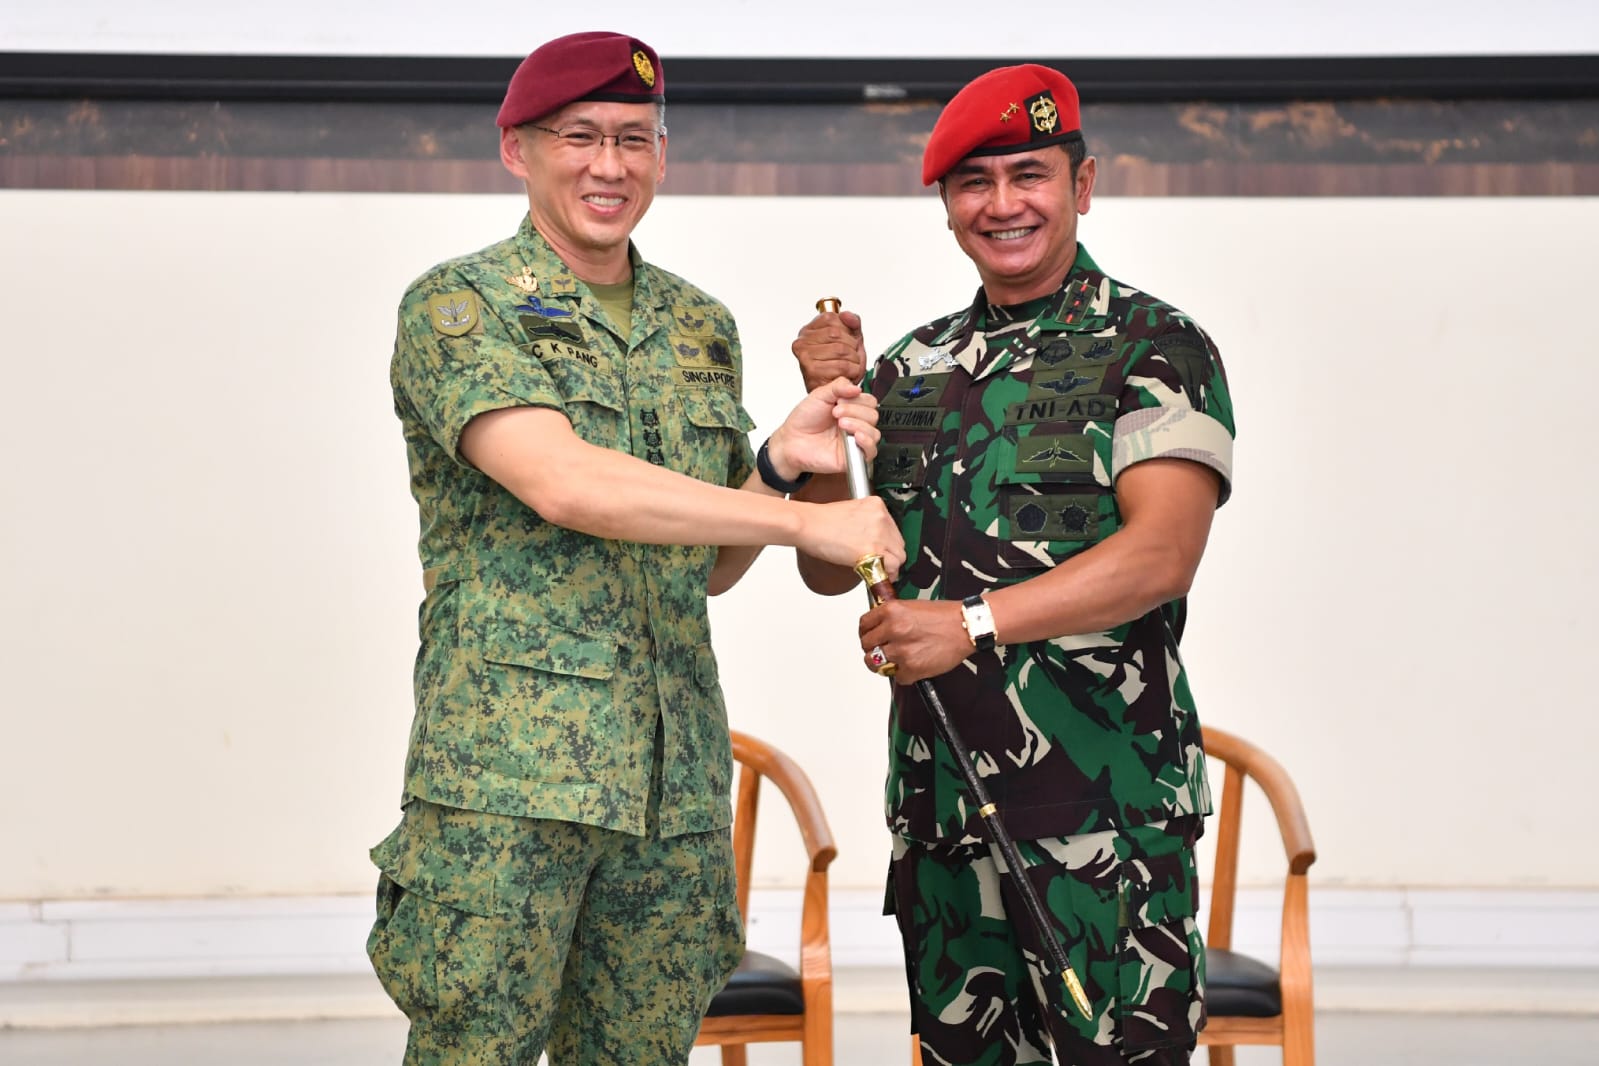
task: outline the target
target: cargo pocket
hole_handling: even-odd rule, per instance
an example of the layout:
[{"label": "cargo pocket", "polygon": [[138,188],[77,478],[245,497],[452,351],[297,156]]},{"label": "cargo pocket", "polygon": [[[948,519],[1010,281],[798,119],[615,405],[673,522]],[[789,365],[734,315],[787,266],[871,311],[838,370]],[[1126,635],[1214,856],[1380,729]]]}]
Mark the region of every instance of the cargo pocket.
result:
[{"label": "cargo pocket", "polygon": [[597,446],[615,449],[620,447],[626,407],[622,391],[616,379],[603,369],[594,368],[575,360],[566,359],[547,362],[563,398],[563,410],[577,435],[586,442]]},{"label": "cargo pocket", "polygon": [[1194,1044],[1203,1016],[1203,950],[1195,915],[1197,899],[1194,858],[1191,848],[1181,853],[1136,859],[1124,863],[1119,892],[1119,925],[1117,945],[1118,997],[1114,1025],[1125,1052]]},{"label": "cargo pocket", "polygon": [[871,483],[879,497],[883,500],[897,526],[903,526],[906,517],[925,482],[927,467],[927,454],[934,442],[932,433],[899,434],[885,436],[879,444],[871,472]]},{"label": "cargo pocket", "polygon": [[503,1013],[506,994],[506,955],[513,919],[511,910],[497,905],[492,878],[471,875],[413,835],[389,852],[378,890],[378,920],[368,941],[368,953],[383,989],[409,1019],[440,1029],[484,1028]]},{"label": "cargo pocket", "polygon": [[668,466],[699,480],[718,485],[727,485],[734,457],[738,454],[740,443],[754,427],[754,422],[731,391],[723,387],[709,386],[702,388],[678,388],[675,394],[684,416],[681,423],[668,428],[680,435],[676,456],[668,456]]},{"label": "cargo pocket", "polygon": [[1000,516],[996,557],[1001,567],[1022,572],[1051,568],[1109,535],[1119,526],[1114,498],[1109,488],[1101,447],[1108,449],[1108,436],[1090,427],[1080,431],[1040,431],[1044,427],[1022,427],[1026,431],[1012,446],[995,446],[997,464],[995,475]]},{"label": "cargo pocket", "polygon": [[431,929],[420,938],[415,911],[416,898],[386,874],[381,874],[377,890],[377,917],[367,941],[366,949],[375,973],[388,996],[408,1018],[414,1018],[430,1010],[434,1001],[430,976],[433,966]]},{"label": "cargo pocket", "polygon": [[555,624],[513,603],[500,603],[472,621],[472,636],[483,661],[483,689],[496,697],[480,705],[476,723],[478,749],[487,767],[518,779],[562,784],[589,783],[605,775],[616,733],[613,681],[619,645],[613,635],[582,632]]}]

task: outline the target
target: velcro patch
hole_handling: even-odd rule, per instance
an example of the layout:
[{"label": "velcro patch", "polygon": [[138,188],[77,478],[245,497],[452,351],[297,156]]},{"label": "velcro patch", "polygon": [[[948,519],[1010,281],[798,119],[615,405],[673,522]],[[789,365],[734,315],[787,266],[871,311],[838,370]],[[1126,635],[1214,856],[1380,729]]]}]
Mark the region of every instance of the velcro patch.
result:
[{"label": "velcro patch", "polygon": [[738,383],[733,371],[713,368],[678,367],[672,377],[678,384],[690,387],[699,387],[716,386],[732,391],[736,389]]},{"label": "velcro patch", "polygon": [[1197,338],[1180,333],[1173,333],[1155,338],[1154,345],[1158,352],[1174,369],[1185,392],[1195,407],[1201,406],[1202,389],[1207,385],[1211,370],[1211,361],[1208,351]]},{"label": "velcro patch", "polygon": [[1022,437],[1017,444],[1016,469],[1017,473],[1092,475],[1095,452],[1093,440],[1081,434],[1045,434]]},{"label": "velcro patch", "polygon": [[1117,415],[1117,397],[1103,394],[1032,399],[1008,406],[1006,413],[1006,425],[1015,425],[1054,421],[1112,421]]},{"label": "velcro patch", "polygon": [[892,386],[888,395],[882,400],[885,405],[917,407],[936,407],[949,379],[949,374],[924,374],[909,378],[902,378]]},{"label": "velcro patch", "polygon": [[580,326],[570,318],[551,318],[533,314],[521,314],[519,320],[525,334],[530,342],[542,339],[551,339],[582,346],[583,336]]},{"label": "velcro patch", "polygon": [[716,329],[712,319],[704,310],[684,305],[674,305],[672,309],[673,321],[672,332],[686,336],[708,338],[715,335]]},{"label": "velcro patch", "polygon": [[461,336],[482,330],[480,307],[476,294],[469,290],[457,290],[450,292],[428,296],[427,303],[430,323],[437,332],[446,336]]},{"label": "velcro patch", "polygon": [[670,340],[677,366],[732,371],[734,363],[731,348],[726,340],[719,336],[671,335]]},{"label": "velcro patch", "polygon": [[918,429],[923,430],[937,429],[941,419],[941,410],[936,407],[920,407],[909,404],[886,403],[880,404],[878,424],[881,431]]},{"label": "velcro patch", "polygon": [[1024,492],[1012,492],[1005,496],[1005,512],[1010,525],[1012,540],[1092,541],[1098,539],[1099,523],[1099,497],[1088,494],[1035,494]]},{"label": "velcro patch", "polygon": [[886,441],[879,444],[873,465],[872,480],[874,484],[910,484],[920,464],[923,446],[916,443],[891,443]]},{"label": "velcro patch", "polygon": [[1105,365],[1085,365],[1041,370],[1034,374],[1028,392],[1028,400],[1052,399],[1064,397],[1075,397],[1100,391],[1107,369]]},{"label": "velcro patch", "polygon": [[601,364],[601,356],[597,355],[589,349],[558,340],[540,339],[532,342],[531,347],[532,354],[541,361],[560,360],[570,360],[579,362],[591,368],[598,369]]}]

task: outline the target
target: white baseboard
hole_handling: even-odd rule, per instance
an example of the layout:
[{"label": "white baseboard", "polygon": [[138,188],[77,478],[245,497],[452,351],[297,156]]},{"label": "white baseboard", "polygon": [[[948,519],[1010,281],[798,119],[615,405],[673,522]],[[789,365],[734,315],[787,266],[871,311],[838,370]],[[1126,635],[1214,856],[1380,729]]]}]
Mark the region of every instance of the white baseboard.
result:
[{"label": "white baseboard", "polygon": [[[13,982],[337,975],[368,972],[363,946],[373,913],[370,895],[354,896],[205,899],[48,901],[0,904],[0,983]],[[1599,969],[1599,890],[1373,890],[1311,888],[1312,953],[1318,967],[1378,968]],[[834,890],[830,915],[835,969],[893,969],[899,965],[899,947],[893,921],[881,915],[881,891]],[[780,957],[798,958],[799,891],[754,890],[748,936],[751,947]],[[1250,888],[1239,893],[1234,947],[1266,959],[1275,959],[1278,939],[1278,892]]]}]

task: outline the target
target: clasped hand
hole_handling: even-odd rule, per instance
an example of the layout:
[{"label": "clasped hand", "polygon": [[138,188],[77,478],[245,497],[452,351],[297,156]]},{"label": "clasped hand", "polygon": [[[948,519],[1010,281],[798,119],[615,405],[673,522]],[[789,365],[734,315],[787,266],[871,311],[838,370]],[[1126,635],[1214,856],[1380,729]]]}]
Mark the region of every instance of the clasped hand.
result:
[{"label": "clasped hand", "polygon": [[797,405],[768,441],[769,455],[778,474],[788,480],[793,480],[801,473],[832,474],[844,472],[846,468],[843,433],[853,437],[869,462],[875,455],[879,438],[877,399],[841,376],[816,387]]}]

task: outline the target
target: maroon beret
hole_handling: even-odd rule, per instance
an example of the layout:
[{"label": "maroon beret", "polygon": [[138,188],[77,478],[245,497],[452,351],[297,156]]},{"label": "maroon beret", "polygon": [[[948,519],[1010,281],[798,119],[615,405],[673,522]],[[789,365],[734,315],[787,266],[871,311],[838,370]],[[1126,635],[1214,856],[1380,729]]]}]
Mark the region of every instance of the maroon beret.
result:
[{"label": "maroon beret", "polygon": [[607,32],[583,32],[560,37],[539,47],[524,60],[512,76],[497,119],[498,127],[513,127],[543,117],[572,102],[582,100],[622,102],[648,102],[664,99],[664,80],[656,51],[631,36]]},{"label": "maroon beret", "polygon": [[923,155],[922,181],[927,186],[944,177],[959,161],[971,156],[1002,155],[1082,139],[1078,94],[1072,82],[1058,71],[1035,63],[994,69],[972,80],[949,101],[937,120]]}]

